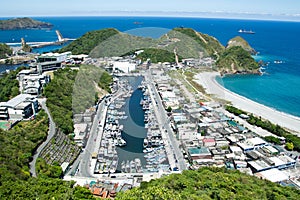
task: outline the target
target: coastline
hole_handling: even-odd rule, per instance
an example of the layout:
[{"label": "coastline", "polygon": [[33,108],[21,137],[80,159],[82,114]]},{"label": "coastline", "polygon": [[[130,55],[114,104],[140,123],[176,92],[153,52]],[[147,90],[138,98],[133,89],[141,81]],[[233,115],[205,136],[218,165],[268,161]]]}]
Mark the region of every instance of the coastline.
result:
[{"label": "coastline", "polygon": [[216,81],[216,77],[219,76],[219,72],[203,72],[195,75],[195,81],[202,85],[206,90],[207,94],[214,94],[218,97],[229,101],[236,107],[238,108],[254,114],[270,121],[275,124],[277,124],[281,126],[296,132],[299,134],[300,132],[300,118],[274,109],[261,104],[233,92],[227,89]]}]

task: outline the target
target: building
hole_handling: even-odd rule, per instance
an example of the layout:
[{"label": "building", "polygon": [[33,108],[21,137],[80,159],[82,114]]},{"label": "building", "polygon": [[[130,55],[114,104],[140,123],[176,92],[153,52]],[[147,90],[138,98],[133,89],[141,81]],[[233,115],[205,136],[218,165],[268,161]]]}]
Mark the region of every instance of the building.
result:
[{"label": "building", "polygon": [[188,148],[188,157],[191,162],[200,160],[201,159],[212,159],[212,155],[208,148],[204,147],[190,147],[192,148]]},{"label": "building", "polygon": [[65,52],[63,53],[49,53],[43,54],[37,57],[36,60],[37,62],[32,64],[31,66],[40,74],[46,71],[56,70],[57,69],[62,67],[62,63],[66,61],[71,54],[71,52]]},{"label": "building", "polygon": [[44,86],[50,82],[50,77],[51,76],[42,74],[42,75],[35,74],[32,74],[24,76],[20,77],[19,75],[20,87],[21,93],[34,95],[39,95],[42,93]]},{"label": "building", "polygon": [[38,102],[36,98],[28,94],[21,94],[6,102],[1,102],[0,105],[0,119],[5,120],[20,120],[30,118],[30,117],[35,115],[38,111],[38,106],[39,108]]},{"label": "building", "polygon": [[259,137],[256,137],[248,139],[246,141],[242,142],[238,142],[237,145],[242,148],[244,152],[255,150],[255,149],[260,148],[264,146],[268,145],[266,141],[265,141]]},{"label": "building", "polygon": [[171,107],[173,109],[178,108],[179,104],[178,98],[174,92],[172,91],[162,91],[164,92],[159,92],[160,95],[162,99],[163,103],[165,107],[166,108]]},{"label": "building", "polygon": [[181,141],[191,141],[198,140],[198,139],[201,135],[198,133],[197,133],[195,125],[190,123],[184,123],[182,124],[177,124],[178,135],[178,139]]},{"label": "building", "polygon": [[134,63],[127,61],[116,61],[112,63],[113,65],[113,71],[118,70],[125,73],[129,73],[135,70],[136,70],[136,63]]},{"label": "building", "polygon": [[207,147],[214,147],[216,144],[216,142],[214,138],[204,138],[202,141],[204,146]]},{"label": "building", "polygon": [[85,147],[87,139],[86,137],[87,129],[87,124],[83,123],[79,124],[74,124],[74,132],[75,136],[74,137],[74,141],[78,146]]},{"label": "building", "polygon": [[282,181],[287,180],[289,179],[288,175],[287,175],[283,172],[275,168],[267,170],[260,172],[259,172],[254,175],[260,178],[266,179],[272,182],[277,182],[277,183]]},{"label": "building", "polygon": [[248,162],[249,165],[254,172],[259,172],[267,170],[274,168],[280,169],[284,169],[295,166],[296,162],[295,160],[285,155],[279,155],[281,156],[273,157],[265,157],[261,158],[258,160]]}]

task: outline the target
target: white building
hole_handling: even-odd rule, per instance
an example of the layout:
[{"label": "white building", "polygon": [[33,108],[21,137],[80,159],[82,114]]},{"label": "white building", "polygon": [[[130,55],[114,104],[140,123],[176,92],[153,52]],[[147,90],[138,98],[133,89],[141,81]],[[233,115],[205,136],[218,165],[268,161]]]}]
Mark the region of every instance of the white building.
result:
[{"label": "white building", "polygon": [[34,115],[35,115],[38,110],[38,102],[36,98],[28,94],[21,94],[6,102],[1,102],[0,105],[0,119],[9,120],[7,119],[14,120],[20,120],[29,118]]},{"label": "white building", "polygon": [[125,73],[128,73],[132,71],[136,70],[136,63],[132,63],[128,61],[116,61],[112,63],[113,65],[113,71],[117,70],[121,71]]},{"label": "white building", "polygon": [[50,82],[50,77],[51,76],[42,74],[43,75],[33,74],[29,74],[31,75],[19,76],[18,77],[18,78],[20,82],[20,87],[21,93],[34,95],[38,95],[42,93],[43,89],[43,88],[46,84]]},{"label": "white building", "polygon": [[171,107],[173,109],[177,108],[179,105],[178,97],[176,97],[175,93],[171,91],[162,91],[164,92],[159,92],[162,98],[162,100],[165,106],[165,108]]},{"label": "white building", "polygon": [[44,71],[48,71],[55,70],[62,67],[62,63],[66,61],[69,57],[71,54],[71,52],[66,52],[62,53],[49,53],[43,54],[37,57],[37,62],[32,64],[31,66],[40,74],[44,72]]},{"label": "white building", "polygon": [[267,142],[262,139],[259,137],[256,137],[248,139],[244,142],[238,142],[237,145],[242,148],[244,152],[249,151],[256,150],[254,149],[262,147],[268,144],[267,143]]},{"label": "white building", "polygon": [[75,135],[74,140],[77,145],[80,146],[84,147],[86,143],[86,138],[87,128],[87,124],[83,123],[79,124],[74,124],[74,133]]}]

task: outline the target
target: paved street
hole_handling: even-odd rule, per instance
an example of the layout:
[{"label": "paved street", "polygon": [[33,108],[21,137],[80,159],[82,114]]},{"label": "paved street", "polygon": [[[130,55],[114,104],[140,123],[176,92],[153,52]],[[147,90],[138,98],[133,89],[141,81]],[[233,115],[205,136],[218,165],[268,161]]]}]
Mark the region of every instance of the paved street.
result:
[{"label": "paved street", "polygon": [[49,120],[49,128],[48,135],[46,141],[43,142],[37,149],[34,155],[33,154],[33,159],[30,163],[29,165],[30,167],[30,172],[33,177],[36,177],[36,171],[35,167],[37,159],[39,156],[41,152],[48,143],[51,140],[55,133],[55,123],[54,123],[49,111],[46,105],[46,100],[45,98],[43,99],[38,99],[38,100],[42,107],[44,109],[48,116]]},{"label": "paved street", "polygon": [[177,167],[180,171],[187,169],[186,165],[185,160],[181,151],[179,147],[179,143],[175,137],[173,132],[170,126],[170,122],[163,106],[159,95],[155,87],[153,78],[152,77],[150,69],[149,71],[145,76],[147,82],[150,90],[150,94],[153,102],[153,108],[155,112],[157,119],[165,141],[166,141],[166,149],[171,168]]},{"label": "paved street", "polygon": [[104,98],[100,104],[98,105],[98,109],[93,121],[88,140],[86,145],[83,151],[78,157],[74,163],[73,165],[73,169],[68,172],[67,175],[74,175],[82,177],[94,177],[93,174],[94,166],[95,168],[96,158],[92,159],[92,154],[94,153],[98,153],[98,151],[100,147],[100,143],[102,138],[103,130],[105,124],[106,116],[108,105],[116,99],[123,94],[123,92],[121,88],[111,97],[109,98]]}]

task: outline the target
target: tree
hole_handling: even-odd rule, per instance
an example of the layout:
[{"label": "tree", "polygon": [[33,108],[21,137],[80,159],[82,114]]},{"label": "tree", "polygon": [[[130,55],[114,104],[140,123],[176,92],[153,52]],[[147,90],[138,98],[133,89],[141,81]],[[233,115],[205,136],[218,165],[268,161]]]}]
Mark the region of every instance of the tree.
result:
[{"label": "tree", "polygon": [[294,147],[293,143],[291,142],[287,142],[285,146],[285,148],[289,151],[293,151]]},{"label": "tree", "polygon": [[172,107],[171,106],[167,106],[169,107],[165,110],[168,112],[172,112]]}]

